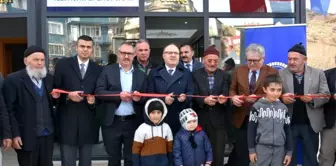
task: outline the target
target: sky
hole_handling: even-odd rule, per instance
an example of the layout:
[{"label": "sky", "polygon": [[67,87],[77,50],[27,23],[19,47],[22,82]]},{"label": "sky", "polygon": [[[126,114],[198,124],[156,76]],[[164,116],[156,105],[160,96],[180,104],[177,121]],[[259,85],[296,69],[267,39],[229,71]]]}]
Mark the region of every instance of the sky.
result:
[{"label": "sky", "polygon": [[[328,8],[328,13],[331,13],[336,14],[336,0],[330,0],[329,9]],[[306,8],[311,9],[311,7],[310,0],[306,0]]]}]

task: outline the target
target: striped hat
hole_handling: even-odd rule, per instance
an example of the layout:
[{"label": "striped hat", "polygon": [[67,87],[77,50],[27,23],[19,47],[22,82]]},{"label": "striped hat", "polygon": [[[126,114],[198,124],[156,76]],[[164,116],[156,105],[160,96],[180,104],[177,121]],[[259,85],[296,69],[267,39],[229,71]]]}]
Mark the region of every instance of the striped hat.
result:
[{"label": "striped hat", "polygon": [[192,109],[191,108],[187,108],[187,109],[182,110],[179,115],[180,122],[182,127],[186,130],[188,130],[187,126],[187,122],[192,121],[190,120],[194,120],[198,121],[198,116],[196,112]]}]

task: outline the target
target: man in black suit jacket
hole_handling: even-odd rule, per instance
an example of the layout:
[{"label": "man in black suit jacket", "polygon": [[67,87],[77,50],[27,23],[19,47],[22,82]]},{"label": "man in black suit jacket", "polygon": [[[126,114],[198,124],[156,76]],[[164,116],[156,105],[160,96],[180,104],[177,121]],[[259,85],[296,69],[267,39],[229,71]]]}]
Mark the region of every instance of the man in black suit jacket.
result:
[{"label": "man in black suit jacket", "polygon": [[60,96],[54,94],[54,98],[58,98],[57,116],[59,120],[58,124],[60,128],[59,139],[61,146],[61,158],[63,166],[75,166],[77,158],[77,149],[79,152],[79,166],[91,166],[92,145],[97,142],[98,138],[97,126],[95,117],[96,113],[95,104],[95,100],[93,96],[87,96],[87,97],[80,95],[81,93],[88,94],[92,94],[95,92],[97,79],[102,69],[98,64],[89,59],[93,53],[93,41],[91,37],[83,35],[78,38],[76,48],[77,52],[77,56],[66,58],[59,60],[56,66],[54,76],[54,88],[70,91],[70,94],[63,94]]},{"label": "man in black suit jacket", "polygon": [[52,166],[52,159],[55,127],[54,124],[55,120],[52,100],[50,93],[53,88],[53,83],[52,76],[48,74],[45,65],[45,52],[41,47],[35,46],[29,46],[24,53],[24,62],[27,68],[8,75],[3,84],[4,97],[9,115],[12,132],[13,142],[13,146],[18,156],[18,162],[20,166]]},{"label": "man in black suit jacket", "polygon": [[[335,125],[336,119],[336,68],[331,68],[333,69],[326,70],[325,73],[327,81],[331,96],[329,102],[324,105],[324,110],[326,126],[324,129],[321,133],[321,146],[319,156],[319,161],[320,166],[327,166],[334,165],[335,163],[335,158],[336,146],[335,142],[336,128],[336,123]],[[336,61],[336,56],[335,59]]]},{"label": "man in black suit jacket", "polygon": [[215,47],[211,46],[207,48],[204,54],[204,66],[206,67],[197,70],[192,73],[194,82],[195,91],[195,95],[209,96],[205,98],[193,98],[193,106],[195,110],[199,116],[199,120],[200,124],[204,129],[208,136],[212,145],[214,157],[213,166],[223,166],[224,155],[226,139],[225,123],[226,117],[226,106],[225,104],[228,99],[224,97],[229,95],[229,78],[228,74],[221,70],[217,68],[219,61],[219,53]]},{"label": "man in black suit jacket", "polygon": [[144,92],[146,74],[131,64],[134,58],[134,49],[131,43],[124,42],[120,45],[118,54],[117,55],[119,63],[106,66],[99,77],[98,82],[97,80],[96,94],[100,95],[111,94],[120,94],[120,96],[113,97],[105,96],[98,96],[103,101],[104,107],[104,120],[102,128],[102,134],[106,150],[109,156],[109,166],[121,166],[121,156],[122,144],[124,145],[123,152],[125,166],[132,166],[132,146],[135,130],[143,120],[143,109],[144,99],[141,99],[140,96],[132,95],[140,92]]}]

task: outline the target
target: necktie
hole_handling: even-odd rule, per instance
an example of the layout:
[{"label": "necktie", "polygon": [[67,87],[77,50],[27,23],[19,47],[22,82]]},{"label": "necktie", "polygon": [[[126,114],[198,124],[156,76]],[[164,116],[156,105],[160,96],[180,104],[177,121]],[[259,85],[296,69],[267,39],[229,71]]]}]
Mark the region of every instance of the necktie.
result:
[{"label": "necktie", "polygon": [[191,65],[190,64],[186,64],[186,67],[190,70],[188,71],[192,72]]},{"label": "necktie", "polygon": [[84,78],[85,74],[85,64],[83,63],[81,64],[80,65],[80,69],[81,77]]},{"label": "necktie", "polygon": [[173,69],[169,69],[168,72],[170,75],[173,75],[173,71],[175,71]]},{"label": "necktie", "polygon": [[253,70],[252,75],[250,79],[249,87],[250,91],[250,94],[253,94],[255,88],[256,82],[256,71],[254,71]]}]

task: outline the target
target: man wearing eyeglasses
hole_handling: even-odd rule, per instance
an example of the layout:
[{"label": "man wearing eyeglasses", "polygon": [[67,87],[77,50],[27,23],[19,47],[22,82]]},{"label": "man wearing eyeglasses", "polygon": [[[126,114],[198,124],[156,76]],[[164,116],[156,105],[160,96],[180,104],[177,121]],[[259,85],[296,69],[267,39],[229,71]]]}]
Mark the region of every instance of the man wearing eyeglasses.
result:
[{"label": "man wearing eyeglasses", "polygon": [[132,147],[135,129],[143,122],[143,109],[144,99],[136,95],[140,92],[144,92],[146,88],[146,74],[138,68],[132,65],[135,55],[135,51],[133,45],[127,42],[125,42],[120,45],[117,55],[118,63],[106,66],[97,80],[96,89],[96,94],[100,95],[113,94],[118,94],[121,96],[96,96],[103,101],[104,107],[104,118],[102,128],[102,133],[106,151],[109,156],[108,165],[111,166],[121,166],[121,151],[123,146],[124,166],[132,166]]},{"label": "man wearing eyeglasses", "polygon": [[264,64],[265,55],[265,51],[264,47],[258,44],[251,44],[246,48],[245,52],[247,64],[237,67],[232,75],[232,79],[229,92],[231,97],[233,95],[232,102],[234,106],[232,116],[232,121],[235,128],[235,141],[236,141],[234,149],[235,155],[233,155],[235,159],[234,164],[236,166],[249,166],[249,156],[247,142],[247,126],[249,119],[249,115],[250,109],[253,104],[257,99],[256,97],[265,93],[262,89],[262,85],[263,81],[267,75],[274,74],[278,74],[277,70],[271,67]]},{"label": "man wearing eyeglasses", "polygon": [[180,53],[178,47],[174,44],[170,44],[164,48],[163,53],[164,64],[153,69],[151,71],[148,78],[148,93],[170,94],[163,98],[168,108],[168,113],[166,119],[165,119],[169,126],[171,127],[173,135],[175,135],[181,127],[179,121],[179,113],[184,109],[190,107],[190,98],[185,96],[193,94],[193,83],[191,73],[190,71],[179,64],[179,57]]}]

